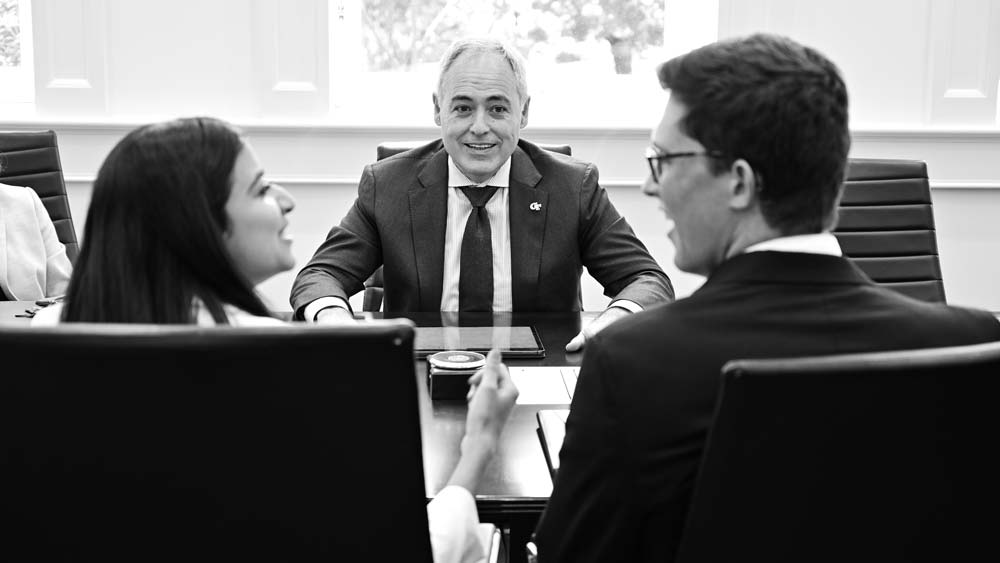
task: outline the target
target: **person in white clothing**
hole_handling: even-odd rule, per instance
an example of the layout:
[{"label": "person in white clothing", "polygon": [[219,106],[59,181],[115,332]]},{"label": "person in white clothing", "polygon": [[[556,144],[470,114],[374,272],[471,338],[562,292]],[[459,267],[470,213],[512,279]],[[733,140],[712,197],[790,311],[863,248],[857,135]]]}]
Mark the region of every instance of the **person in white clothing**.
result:
[{"label": "person in white clothing", "polygon": [[61,296],[65,291],[73,268],[64,246],[59,240],[54,226],[48,213],[36,192],[28,187],[0,184],[0,300],[33,300]]}]

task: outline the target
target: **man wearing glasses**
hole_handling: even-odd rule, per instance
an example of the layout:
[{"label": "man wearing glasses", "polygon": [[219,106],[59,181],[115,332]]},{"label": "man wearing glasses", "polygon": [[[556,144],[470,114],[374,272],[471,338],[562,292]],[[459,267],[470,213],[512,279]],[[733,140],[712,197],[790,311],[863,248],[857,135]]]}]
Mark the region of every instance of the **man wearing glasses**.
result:
[{"label": "man wearing glasses", "polygon": [[538,560],[543,563],[601,561],[672,561],[675,553],[718,392],[721,368],[726,361],[738,358],[800,356],[970,344],[1000,339],[1000,324],[990,313],[917,301],[876,285],[842,255],[833,229],[850,143],[846,87],[835,65],[818,52],[779,36],[757,35],[708,45],[665,63],[658,70],[660,82],[671,94],[648,155],[651,173],[642,191],[658,198],[671,226],[668,236],[676,247],[675,264],[682,270],[708,276],[704,285],[689,297],[626,318],[596,335],[587,345],[567,425],[555,487],[536,533]]}]

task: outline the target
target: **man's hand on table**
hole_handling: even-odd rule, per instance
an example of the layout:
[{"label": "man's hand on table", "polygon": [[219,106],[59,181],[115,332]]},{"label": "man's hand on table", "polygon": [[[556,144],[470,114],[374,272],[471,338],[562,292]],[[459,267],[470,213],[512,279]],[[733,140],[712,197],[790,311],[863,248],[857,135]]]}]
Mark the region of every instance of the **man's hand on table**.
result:
[{"label": "man's hand on table", "polygon": [[633,314],[624,308],[612,306],[606,309],[596,318],[591,321],[585,328],[566,345],[565,350],[568,352],[576,352],[582,350],[587,340],[592,337],[615,321],[621,318]]}]

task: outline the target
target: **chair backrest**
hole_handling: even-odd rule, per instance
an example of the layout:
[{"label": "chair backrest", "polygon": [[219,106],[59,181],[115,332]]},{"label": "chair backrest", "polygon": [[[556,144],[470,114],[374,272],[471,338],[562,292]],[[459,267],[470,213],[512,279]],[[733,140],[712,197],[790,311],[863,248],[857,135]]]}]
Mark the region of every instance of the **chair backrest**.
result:
[{"label": "chair backrest", "polygon": [[68,200],[55,131],[0,131],[0,183],[29,187],[35,190],[44,204],[55,227],[59,239],[64,245],[69,258],[74,264],[79,251],[79,246]]},{"label": "chair backrest", "polygon": [[845,254],[876,282],[910,296],[927,301],[944,302],[945,296],[937,245],[930,190],[926,165],[923,161],[868,159],[850,159],[835,233]]},{"label": "chair backrest", "polygon": [[[365,282],[365,290],[363,298],[363,310],[375,312],[381,310],[384,292],[383,269],[381,265]],[[399,141],[380,143],[377,147],[377,160],[381,160],[423,145],[431,141]],[[570,156],[572,152],[570,145],[562,144],[538,144],[540,148]]]},{"label": "chair backrest", "polygon": [[0,327],[0,353],[5,361],[0,386],[0,511],[4,558],[30,560],[156,561],[205,560],[293,561],[318,560],[432,561],[427,526],[418,399],[413,350],[414,329],[410,321],[380,321],[352,327],[295,326],[258,328],[67,324],[52,328]]},{"label": "chair backrest", "polygon": [[993,450],[997,433],[996,398],[1000,392],[1000,342],[947,348],[792,359],[736,361],[724,365],[721,393],[699,470],[677,562],[724,561],[935,561],[991,559],[1000,553],[993,539],[994,519],[982,517],[998,505],[1000,464]]}]

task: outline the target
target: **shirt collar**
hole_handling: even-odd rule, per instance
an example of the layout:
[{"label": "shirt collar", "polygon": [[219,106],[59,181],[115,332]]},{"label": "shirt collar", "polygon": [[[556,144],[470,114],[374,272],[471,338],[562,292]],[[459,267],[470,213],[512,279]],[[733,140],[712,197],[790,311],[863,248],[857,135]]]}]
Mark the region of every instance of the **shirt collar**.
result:
[{"label": "shirt collar", "polygon": [[754,244],[745,249],[744,253],[764,251],[792,252],[836,256],[842,256],[842,251],[836,237],[830,232],[779,237]]},{"label": "shirt collar", "polygon": [[472,185],[479,186],[509,187],[509,180],[511,164],[511,157],[508,157],[492,178],[482,183],[473,182],[464,175],[454,162],[453,158],[449,154],[448,159],[448,187],[462,187]]}]

